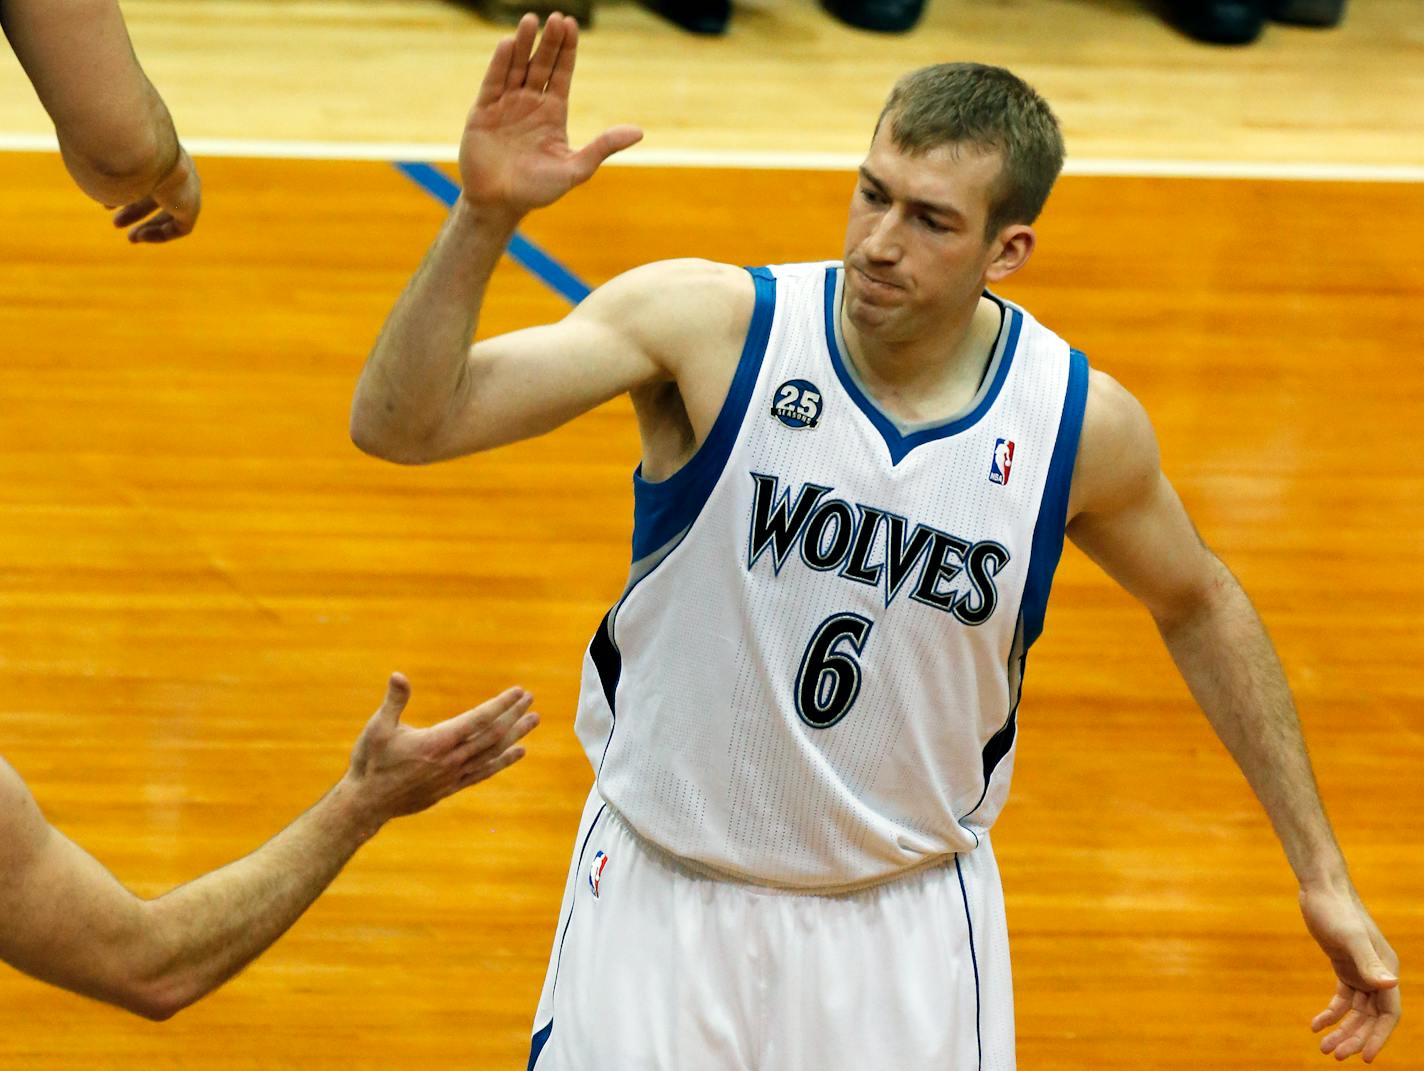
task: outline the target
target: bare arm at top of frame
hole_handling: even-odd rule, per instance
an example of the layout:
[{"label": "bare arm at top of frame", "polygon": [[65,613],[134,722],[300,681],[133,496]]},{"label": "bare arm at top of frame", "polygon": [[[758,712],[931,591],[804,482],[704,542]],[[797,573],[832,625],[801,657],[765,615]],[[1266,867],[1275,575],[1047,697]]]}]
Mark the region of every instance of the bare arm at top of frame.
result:
[{"label": "bare arm at top of frame", "polygon": [[122,206],[113,219],[115,226],[128,227],[131,242],[164,242],[190,233],[200,211],[201,183],[193,163],[180,143],[164,101],[145,75],[135,55],[117,0],[4,0],[2,27],[54,125],[66,167],[83,192],[107,207]]},{"label": "bare arm at top of frame", "polygon": [[384,702],[367,724],[354,746],[348,771],[326,795],[271,840],[247,856],[151,900],[139,899],[122,886],[100,863],[48,823],[19,775],[0,760],[0,959],[41,980],[157,1020],[165,1019],[223,984],[280,937],[327,887],[351,856],[391,818],[417,812],[506,768],[525,754],[516,743],[538,723],[528,693],[516,688],[428,729],[413,729],[399,723],[411,689],[403,676],[392,675]]},{"label": "bare arm at top of frame", "polygon": [[1373,1061],[1399,1020],[1398,958],[1361,902],[1323,808],[1288,685],[1266,630],[1240,583],[1198,536],[1181,502],[1161,470],[1155,434],[1141,405],[1109,376],[1093,371],[1070,501],[1068,535],[1113,578],[1147,607],[1186,683],[1266,810],[1299,884],[1299,902],[1307,928],[1332,962],[1339,986],[1328,1007],[1311,1022],[1313,1031],[1336,1027],[1322,1039],[1321,1050],[1340,1059],[1362,1052],[1365,1062]]},{"label": "bare arm at top of frame", "polygon": [[637,127],[615,126],[575,153],[567,143],[566,123],[577,42],[577,24],[571,17],[551,16],[535,49],[537,18],[526,14],[513,38],[499,43],[467,121],[460,148],[461,195],[430,251],[389,316],[357,384],[351,415],[351,438],[362,450],[388,460],[414,465],[463,455],[544,433],[621,393],[632,392],[644,434],[645,472],[651,479],[682,464],[707,431],[727,390],[756,300],[751,278],[739,268],[692,260],[669,261],[636,268],[603,285],[558,323],[512,332],[471,345],[489,278],[520,220],[530,211],[552,203],[592,175],[607,157],[639,141]]}]

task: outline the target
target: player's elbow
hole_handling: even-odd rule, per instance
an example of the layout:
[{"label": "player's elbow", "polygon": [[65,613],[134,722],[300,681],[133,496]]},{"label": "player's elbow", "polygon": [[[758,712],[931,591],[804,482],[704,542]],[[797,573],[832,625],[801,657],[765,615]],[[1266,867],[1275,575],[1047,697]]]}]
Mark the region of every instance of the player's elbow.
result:
[{"label": "player's elbow", "polygon": [[108,181],[136,186],[145,185],[151,187],[158,177],[163,163],[160,159],[160,147],[156,138],[149,134],[137,134],[132,138],[102,146],[95,146],[85,157],[86,164],[95,174]]},{"label": "player's elbow", "polygon": [[1182,631],[1192,629],[1198,623],[1219,612],[1240,590],[1240,586],[1223,562],[1203,546],[1200,567],[1189,571],[1175,584],[1158,593],[1147,605],[1161,634],[1168,638]]},{"label": "player's elbow", "polygon": [[112,981],[100,995],[129,1012],[155,1022],[166,1021],[202,997],[218,984],[211,970],[204,970],[202,958],[184,952],[185,940],[179,927],[181,919],[175,917],[166,898],[161,897],[155,900],[141,901],[136,923],[121,942],[114,942],[108,960],[111,965],[107,975]]},{"label": "player's elbow", "polygon": [[62,154],[66,165],[77,184],[90,196],[104,204],[119,205],[136,202],[149,195],[162,176],[165,166],[171,162],[163,158],[163,147],[157,137],[148,132],[135,132],[132,136],[117,138],[107,137],[95,142],[85,143],[79,139],[61,137]]},{"label": "player's elbow", "polygon": [[389,462],[405,465],[423,465],[435,459],[426,439],[403,432],[389,422],[364,419],[353,411],[349,431],[352,443],[365,454]]},{"label": "player's elbow", "polygon": [[133,1014],[154,1022],[166,1021],[204,995],[203,990],[176,970],[148,971],[130,970],[106,994],[100,993],[109,1002]]},{"label": "player's elbow", "polygon": [[155,990],[132,993],[119,1003],[127,1011],[153,1022],[165,1022],[191,1003],[193,999],[183,999],[174,992]]}]

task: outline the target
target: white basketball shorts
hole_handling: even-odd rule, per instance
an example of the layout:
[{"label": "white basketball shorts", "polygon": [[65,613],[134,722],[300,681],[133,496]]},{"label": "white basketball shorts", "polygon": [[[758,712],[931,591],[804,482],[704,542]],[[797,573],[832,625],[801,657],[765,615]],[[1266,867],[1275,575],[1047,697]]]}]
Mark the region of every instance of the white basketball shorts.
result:
[{"label": "white basketball shorts", "polygon": [[1011,974],[1001,886],[988,838],[975,850],[867,889],[832,896],[791,892],[704,876],[640,839],[603,803],[595,788],[584,809],[535,1025],[528,1069],[537,1071],[1013,1071],[1015,1064]]}]

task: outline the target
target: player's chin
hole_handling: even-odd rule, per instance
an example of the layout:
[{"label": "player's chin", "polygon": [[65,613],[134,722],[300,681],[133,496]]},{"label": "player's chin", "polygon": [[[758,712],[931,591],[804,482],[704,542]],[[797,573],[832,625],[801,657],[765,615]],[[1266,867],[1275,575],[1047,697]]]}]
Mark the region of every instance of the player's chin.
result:
[{"label": "player's chin", "polygon": [[904,310],[898,303],[893,304],[854,298],[846,304],[847,315],[859,333],[873,337],[888,337],[894,334],[896,326],[903,318]]}]

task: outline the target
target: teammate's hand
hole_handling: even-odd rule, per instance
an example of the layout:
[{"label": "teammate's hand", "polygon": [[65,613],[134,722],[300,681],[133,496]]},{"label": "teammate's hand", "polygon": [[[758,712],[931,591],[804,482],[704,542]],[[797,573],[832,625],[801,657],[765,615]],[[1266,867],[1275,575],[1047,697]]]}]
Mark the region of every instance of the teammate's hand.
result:
[{"label": "teammate's hand", "polygon": [[418,813],[459,790],[488,778],[522,758],[526,751],[515,744],[539,723],[539,716],[529,710],[533,696],[514,687],[470,710],[423,730],[402,726],[399,718],[410,697],[411,687],[404,676],[396,672],[390,677],[385,701],[364,728],[353,749],[350,769],[345,779],[377,824],[397,816]]},{"label": "teammate's hand", "polygon": [[201,208],[201,182],[195,167],[186,150],[180,146],[178,159],[174,166],[159,182],[147,198],[123,207],[114,216],[114,225],[119,228],[131,226],[128,236],[130,242],[161,243],[187,235],[192,231]]},{"label": "teammate's hand", "polygon": [[1327,1007],[1313,1018],[1311,1026],[1314,1032],[1336,1027],[1321,1040],[1321,1051],[1342,1060],[1359,1053],[1365,1062],[1371,1062],[1384,1045],[1401,1017],[1401,1002],[1398,985],[1399,960],[1351,887],[1343,889],[1301,888],[1300,905],[1308,929],[1330,959],[1338,979],[1337,991]]},{"label": "teammate's hand", "polygon": [[578,34],[577,21],[570,16],[550,15],[536,49],[532,52],[538,27],[538,17],[527,13],[520,21],[514,37],[504,39],[497,46],[477,98],[467,118],[458,158],[465,200],[476,206],[517,216],[552,203],[575,186],[589,179],[607,157],[638,142],[642,136],[641,129],[624,125],[610,129],[576,152],[570,149],[567,138],[568,99],[574,69]]}]

